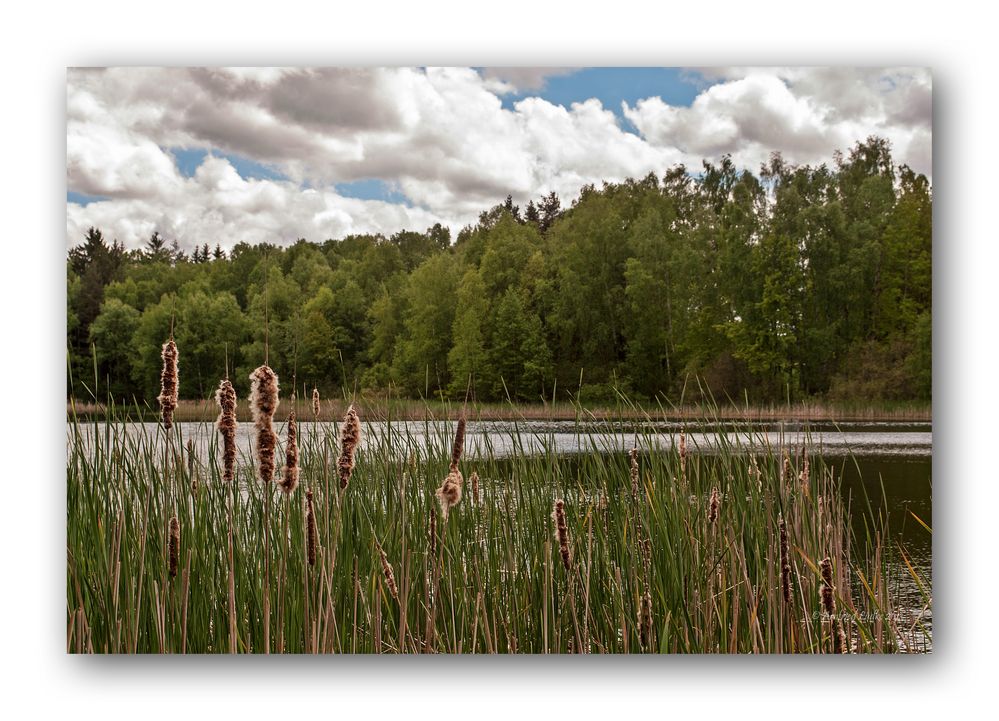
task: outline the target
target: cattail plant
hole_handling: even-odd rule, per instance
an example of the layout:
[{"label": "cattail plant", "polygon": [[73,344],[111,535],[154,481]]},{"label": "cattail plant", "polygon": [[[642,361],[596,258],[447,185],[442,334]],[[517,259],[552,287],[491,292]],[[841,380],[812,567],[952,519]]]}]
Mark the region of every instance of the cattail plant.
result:
[{"label": "cattail plant", "polygon": [[461,500],[463,480],[462,475],[456,466],[452,466],[441,487],[437,489],[436,494],[441,506],[443,519],[446,519],[450,509],[458,504]]},{"label": "cattail plant", "polygon": [[477,472],[473,471],[469,479],[471,484],[472,496],[472,501],[475,505],[479,505],[480,501],[479,486],[479,477]]},{"label": "cattail plant", "polygon": [[263,483],[270,483],[273,479],[275,467],[275,452],[277,439],[272,427],[273,417],[279,402],[278,396],[279,390],[277,374],[267,365],[261,365],[250,374],[251,386],[251,393],[250,397],[251,411],[257,434],[257,454],[259,474]]},{"label": "cattail plant", "polygon": [[391,595],[394,599],[398,600],[398,590],[394,575],[393,568],[389,562],[386,554],[381,545],[376,542],[377,547],[380,557],[381,565],[385,582]]},{"label": "cattail plant", "polygon": [[564,500],[559,499],[554,502],[553,518],[556,528],[556,538],[559,545],[560,554],[564,565],[567,571],[571,569],[571,554],[569,544],[569,537],[566,517]]},{"label": "cattail plant", "polygon": [[799,479],[803,494],[808,496],[810,491],[810,470],[808,456],[803,456],[802,470],[799,475]]},{"label": "cattail plant", "polygon": [[789,453],[786,449],[784,452],[782,478],[784,485],[789,488],[792,486],[794,475]]},{"label": "cattail plant", "polygon": [[648,650],[650,645],[652,628],[652,598],[647,586],[641,598],[639,626],[640,632],[640,641],[643,649]]},{"label": "cattail plant", "polygon": [[161,375],[161,392],[158,398],[160,404],[163,425],[166,430],[171,429],[173,424],[173,415],[178,403],[178,349],[172,337],[163,345],[161,354],[163,365]]},{"label": "cattail plant", "polygon": [[458,420],[452,448],[452,453],[450,467],[452,470],[457,469],[464,447],[466,419],[463,414]]},{"label": "cattail plant", "polygon": [[345,415],[341,430],[341,452],[338,462],[338,468],[341,489],[345,489],[349,483],[355,464],[355,452],[360,441],[361,427],[358,415],[353,405],[351,405]]},{"label": "cattail plant", "polygon": [[713,487],[712,490],[709,502],[708,517],[707,515],[708,521],[711,525],[717,520],[720,503],[720,494],[717,487]]},{"label": "cattail plant", "polygon": [[306,492],[306,532],[307,554],[308,562],[310,566],[314,566],[316,562],[318,541],[318,533],[313,504],[313,492],[310,487]]},{"label": "cattail plant", "polygon": [[321,408],[320,405],[320,395],[317,387],[314,387],[312,394],[312,409],[314,417],[314,420],[318,420],[320,413]]},{"label": "cattail plant", "polygon": [[195,447],[193,438],[188,438],[186,445],[187,460],[188,468],[188,477],[190,481],[192,493],[197,493],[198,481],[196,474],[196,462]]},{"label": "cattail plant", "polygon": [[299,476],[299,454],[297,440],[297,428],[296,415],[294,409],[294,394],[292,400],[293,409],[289,414],[287,424],[286,459],[283,478],[280,484],[283,491],[289,495],[294,491],[298,484]]},{"label": "cattail plant", "polygon": [[778,519],[781,582],[782,596],[785,604],[790,604],[792,600],[791,577],[791,572],[789,556],[789,547],[786,523],[782,516]]},{"label": "cattail plant", "polygon": [[630,465],[630,475],[632,494],[633,497],[637,498],[639,490],[639,478],[638,453],[637,448],[633,448],[629,451]]},{"label": "cattail plant", "polygon": [[437,517],[435,508],[431,504],[430,511],[430,515],[428,531],[428,547],[429,557],[433,559],[436,555],[437,543]]},{"label": "cattail plant", "polygon": [[835,607],[832,560],[828,556],[820,562],[820,572],[822,580],[822,585],[820,593],[823,611],[830,619],[834,653],[840,654],[848,652],[845,635],[842,625],[835,615]]},{"label": "cattail plant", "polygon": [[223,481],[232,482],[235,476],[236,446],[236,429],[237,425],[236,414],[237,400],[234,388],[229,379],[225,378],[221,381],[216,394],[216,399],[220,409],[220,414],[217,421],[217,426],[222,437],[223,445]]},{"label": "cattail plant", "polygon": [[169,574],[172,578],[176,577],[178,571],[180,554],[180,526],[178,517],[174,516],[169,519],[168,540],[168,568]]}]

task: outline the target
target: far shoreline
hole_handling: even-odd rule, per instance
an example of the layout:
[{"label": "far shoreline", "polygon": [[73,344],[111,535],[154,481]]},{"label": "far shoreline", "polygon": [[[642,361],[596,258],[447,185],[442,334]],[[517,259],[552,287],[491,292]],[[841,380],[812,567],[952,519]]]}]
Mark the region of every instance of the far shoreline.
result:
[{"label": "far shoreline", "polygon": [[[683,421],[848,422],[932,422],[932,405],[926,402],[842,403],[813,401],[785,404],[711,405],[707,404],[661,405],[646,405],[624,400],[617,404],[580,404],[567,401],[552,403],[463,403],[459,401],[413,400],[362,396],[352,399],[337,398],[321,400],[319,418],[314,417],[311,400],[296,399],[295,412],[300,422],[316,421],[340,421],[352,401],[365,421],[388,421],[456,420],[464,413],[469,420],[478,421],[624,421],[645,420],[665,422]],[[175,412],[175,420],[182,422],[208,422],[216,420],[218,409],[214,399],[181,400]],[[108,416],[106,404],[70,399],[67,403],[67,420],[103,420]],[[126,406],[115,406],[112,413],[116,418],[136,421],[155,422],[160,414],[155,404],[133,404]],[[249,405],[241,398],[236,409],[239,422],[250,421]],[[278,415],[287,414],[291,409],[288,398],[281,398]]]}]

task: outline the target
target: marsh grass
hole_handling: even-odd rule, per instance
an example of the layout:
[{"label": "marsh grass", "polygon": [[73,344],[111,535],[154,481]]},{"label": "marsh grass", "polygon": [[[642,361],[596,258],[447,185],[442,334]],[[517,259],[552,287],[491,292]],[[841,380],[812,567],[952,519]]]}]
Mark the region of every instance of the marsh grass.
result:
[{"label": "marsh grass", "polygon": [[[721,434],[710,458],[688,443],[682,464],[678,453],[657,451],[647,425],[622,423],[638,453],[609,452],[577,423],[577,434],[590,450],[569,462],[555,451],[554,439],[543,437],[541,453],[527,453],[518,422],[507,429],[510,453],[498,453],[488,435],[460,459],[467,472],[477,474],[477,503],[465,497],[445,514],[436,513],[438,484],[452,471],[454,424],[425,422],[419,435],[396,421],[362,430],[368,441],[353,454],[349,487],[341,489],[340,432],[334,424],[298,424],[300,490],[285,496],[274,483],[260,483],[250,445],[239,449],[234,483],[223,482],[223,445],[210,419],[192,430],[207,440],[207,453],[195,464],[184,463],[185,427],[129,425],[143,410],[110,405],[105,419],[85,421],[72,414],[67,427],[67,651],[106,653],[504,653],[830,653],[889,653],[926,646],[929,630],[899,621],[897,569],[884,514],[861,499],[842,499],[834,470],[811,456],[806,477],[801,449],[786,449],[796,483],[785,482],[784,447],[749,453],[735,435]],[[827,557],[837,623],[824,611],[821,561]],[[562,552],[552,510],[563,500],[567,558]],[[861,535],[852,535],[849,502],[866,518]],[[746,421],[740,439],[767,439]],[[169,528],[174,515],[182,532],[172,549]],[[930,585],[911,571],[921,589]]]}]

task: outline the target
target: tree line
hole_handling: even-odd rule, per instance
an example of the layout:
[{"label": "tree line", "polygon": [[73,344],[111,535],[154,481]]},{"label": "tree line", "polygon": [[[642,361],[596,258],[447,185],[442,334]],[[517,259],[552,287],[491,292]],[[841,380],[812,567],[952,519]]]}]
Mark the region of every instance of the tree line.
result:
[{"label": "tree line", "polygon": [[154,233],[144,248],[128,251],[94,227],[67,256],[69,392],[79,397],[156,398],[161,346],[172,330],[181,350],[182,395],[199,398],[211,396],[226,366],[241,396],[247,392],[249,372],[263,361],[266,342],[270,364],[282,377],[325,392],[390,389],[405,396],[529,400],[576,397],[588,402],[610,401],[617,390],[637,398],[695,399],[699,393],[759,402],[804,398],[838,400],[929,400],[931,387],[931,294],[932,192],[926,177],[893,162],[888,141],[872,136],[827,164],[794,166],[775,153],[757,174],[738,170],[728,156],[693,173],[682,165],[636,180],[585,187],[569,208],[553,192],[521,209],[509,197],[456,235],[443,226],[391,235],[358,235],[317,243],[300,240],[289,247],[240,243],[229,251],[205,243],[189,254]]}]

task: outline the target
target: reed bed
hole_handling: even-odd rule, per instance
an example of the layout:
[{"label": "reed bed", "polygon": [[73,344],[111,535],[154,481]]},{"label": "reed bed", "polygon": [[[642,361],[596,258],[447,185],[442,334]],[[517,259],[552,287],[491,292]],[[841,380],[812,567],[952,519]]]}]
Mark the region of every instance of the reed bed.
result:
[{"label": "reed bed", "polygon": [[[471,451],[455,424],[426,422],[418,435],[409,424],[368,425],[363,404],[355,400],[342,425],[325,399],[317,423],[293,419],[295,453],[288,448],[289,423],[274,423],[274,440],[283,452],[269,454],[261,477],[257,443],[238,448],[234,461],[212,417],[196,425],[134,426],[143,409],[114,407],[100,420],[69,419],[67,465],[67,650],[73,653],[892,653],[926,647],[930,632],[917,623],[902,623],[889,533],[878,510],[853,508],[867,519],[858,535],[832,469],[806,449],[749,450],[739,441],[720,435],[720,449],[708,456],[685,444],[683,453],[658,451],[644,426],[634,424],[634,453],[609,452],[594,440],[588,453],[566,459],[544,438],[541,453],[527,453],[517,424],[508,429],[510,453],[498,453],[487,435]],[[295,465],[291,492],[274,482],[274,457]],[[187,463],[184,442],[196,435],[208,451]],[[277,405],[268,395],[257,421],[266,429]],[[756,432],[748,420],[742,430],[747,442]],[[463,472],[474,481],[462,499]]]}]

